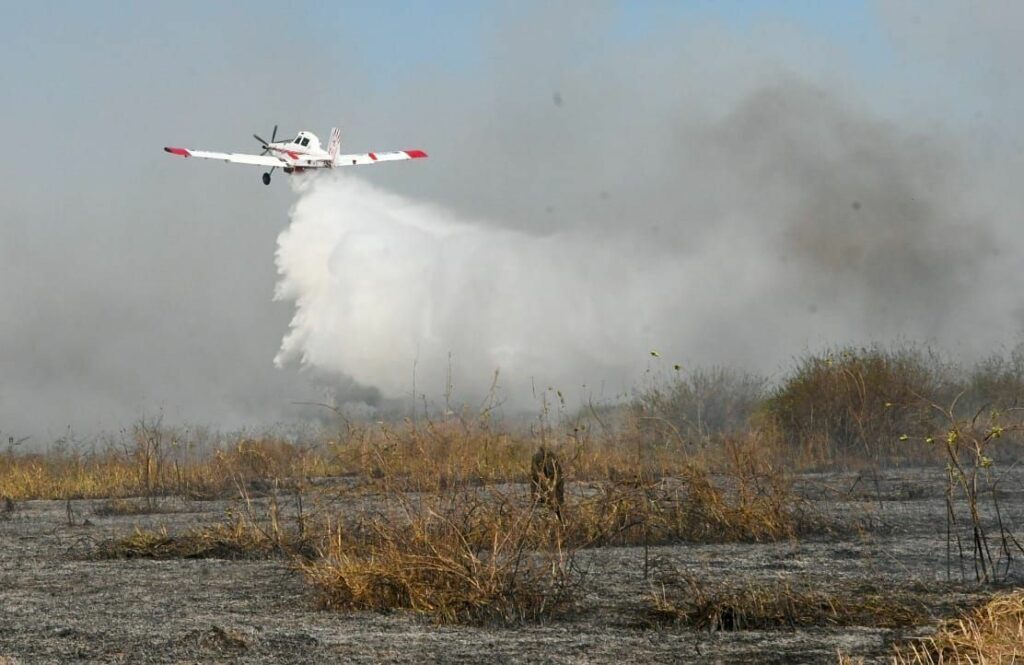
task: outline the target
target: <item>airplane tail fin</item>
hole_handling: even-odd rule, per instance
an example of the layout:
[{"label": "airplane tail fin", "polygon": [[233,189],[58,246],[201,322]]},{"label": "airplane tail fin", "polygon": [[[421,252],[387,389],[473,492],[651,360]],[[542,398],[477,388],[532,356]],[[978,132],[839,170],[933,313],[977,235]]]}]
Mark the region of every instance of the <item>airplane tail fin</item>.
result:
[{"label": "airplane tail fin", "polygon": [[332,128],[328,145],[327,150],[333,163],[336,158],[340,148],[341,140],[341,133],[340,129],[335,127],[336,128]]}]

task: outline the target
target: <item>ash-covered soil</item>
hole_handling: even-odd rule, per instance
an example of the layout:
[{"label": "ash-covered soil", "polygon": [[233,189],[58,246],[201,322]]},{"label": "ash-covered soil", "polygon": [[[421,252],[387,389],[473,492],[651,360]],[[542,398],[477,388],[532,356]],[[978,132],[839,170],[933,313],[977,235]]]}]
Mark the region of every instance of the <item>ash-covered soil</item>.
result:
[{"label": "ash-covered soil", "polygon": [[[646,580],[643,547],[602,548],[581,552],[578,559],[589,572],[577,609],[569,618],[512,627],[439,627],[412,614],[320,611],[317,607],[301,576],[284,560],[98,560],[88,557],[99,542],[128,535],[135,528],[165,527],[171,533],[222,519],[231,502],[164,501],[173,512],[133,515],[105,515],[100,502],[73,501],[72,527],[64,502],[34,501],[19,504],[14,514],[0,521],[0,663],[115,662],[122,663],[330,663],[617,662],[772,663],[835,662],[837,650],[881,661],[895,639],[928,633],[929,625],[906,629],[822,626],[811,628],[711,632],[652,622],[648,611],[652,594],[662,592],[665,581],[689,575],[711,586],[783,579],[827,589],[864,581],[903,594],[918,594],[935,621],[982,596],[987,591],[961,581],[959,562],[952,560],[952,583],[947,583],[946,512],[941,468],[870,474],[820,474],[800,476],[797,488],[817,509],[839,521],[860,526],[798,541],[766,544],[684,544],[649,548]],[[1005,477],[1000,486],[999,505],[1004,523],[1024,527],[1024,472]],[[1010,579],[1022,579],[1024,556],[1010,563]],[[359,511],[361,499],[353,498],[348,510]],[[1024,529],[1013,529],[1023,542]]]}]

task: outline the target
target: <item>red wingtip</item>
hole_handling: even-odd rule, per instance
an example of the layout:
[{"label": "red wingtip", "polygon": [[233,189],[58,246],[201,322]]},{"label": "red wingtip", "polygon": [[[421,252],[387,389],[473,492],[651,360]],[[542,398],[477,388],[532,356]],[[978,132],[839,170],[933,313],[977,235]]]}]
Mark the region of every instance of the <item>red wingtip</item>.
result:
[{"label": "red wingtip", "polygon": [[424,158],[428,157],[427,153],[422,150],[407,150],[403,152],[405,152],[411,159]]},{"label": "red wingtip", "polygon": [[169,147],[163,147],[166,152],[184,157],[191,157],[189,151],[183,148]]}]

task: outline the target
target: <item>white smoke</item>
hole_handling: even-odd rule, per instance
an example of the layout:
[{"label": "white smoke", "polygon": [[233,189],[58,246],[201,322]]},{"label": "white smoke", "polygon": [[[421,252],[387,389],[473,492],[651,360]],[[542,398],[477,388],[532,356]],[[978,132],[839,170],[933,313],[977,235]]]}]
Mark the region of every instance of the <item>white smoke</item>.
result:
[{"label": "white smoke", "polygon": [[469,399],[487,392],[494,371],[501,371],[501,385],[520,399],[533,382],[566,388],[600,380],[621,384],[628,380],[634,363],[659,335],[672,317],[646,306],[663,298],[668,307],[681,266],[667,256],[636,265],[622,245],[579,233],[564,232],[542,237],[461,220],[448,210],[407,200],[353,177],[327,176],[306,183],[292,212],[292,225],[280,235],[276,262],[281,276],[276,297],[296,301],[296,314],[276,360],[279,366],[294,358],[309,366],[342,374],[394,396],[410,393],[414,369],[420,386],[436,394],[450,381],[456,393]]},{"label": "white smoke", "polygon": [[531,384],[556,387],[567,392],[603,384],[611,391],[629,386],[651,349],[679,348],[696,341],[702,326],[680,326],[686,303],[706,302],[693,313],[705,325],[713,305],[704,295],[713,284],[729,290],[731,303],[754,297],[765,283],[766,265],[749,265],[741,272],[730,268],[730,255],[756,253],[753,242],[714,243],[684,258],[665,254],[639,257],[627,230],[615,239],[570,230],[542,237],[468,222],[439,207],[415,203],[353,177],[326,176],[305,184],[292,213],[292,224],[279,238],[277,264],[281,277],[276,297],[296,301],[296,314],[276,360],[280,366],[293,358],[308,366],[342,374],[394,397],[410,393],[414,368],[420,387],[437,395],[450,379],[457,395],[477,399],[487,391],[495,369],[514,404],[528,398]]},{"label": "white smoke", "polygon": [[[1001,226],[969,208],[977,193],[956,188],[962,165],[895,127],[861,117],[827,97],[800,87],[754,95],[721,120],[680,139],[701,174],[661,193],[657,203],[642,195],[615,202],[627,215],[596,215],[592,224],[551,214],[552,230],[544,235],[465,218],[447,209],[397,195],[350,175],[331,174],[300,181],[290,227],[278,237],[276,298],[295,302],[295,315],[275,362],[280,366],[295,361],[305,367],[374,388],[390,398],[408,397],[414,391],[436,398],[450,385],[456,398],[473,402],[487,394],[495,370],[510,405],[529,406],[533,387],[554,386],[570,396],[609,398],[628,390],[652,363],[723,364],[772,373],[805,349],[835,344],[912,339],[949,345],[957,352],[988,352],[1020,329],[1015,305],[994,311],[988,303],[1013,293],[1002,276],[1016,264],[997,263],[992,248]],[[666,202],[686,198],[697,203],[666,219]]]}]

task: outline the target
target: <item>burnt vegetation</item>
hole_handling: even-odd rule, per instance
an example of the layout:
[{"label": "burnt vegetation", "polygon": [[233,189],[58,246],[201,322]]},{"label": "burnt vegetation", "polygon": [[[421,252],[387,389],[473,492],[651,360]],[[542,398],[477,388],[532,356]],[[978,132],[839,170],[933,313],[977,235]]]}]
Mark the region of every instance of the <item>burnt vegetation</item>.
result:
[{"label": "burnt vegetation", "polygon": [[[608,547],[636,548],[647,599],[631,622],[640,627],[734,631],[829,626],[862,626],[897,629],[925,626],[966,607],[909,580],[895,589],[870,581],[819,588],[810,577],[713,585],[699,576],[665,577],[652,547],[692,543],[797,543],[804,539],[855,538],[880,525],[877,515],[830,511],[808,497],[804,472],[845,470],[856,475],[844,500],[858,487],[882,504],[876,474],[900,466],[924,468],[934,483],[920,495],[942,497],[946,510],[944,583],[992,590],[1016,579],[1024,552],[1019,534],[1000,505],[1002,471],[1019,457],[1024,368],[1019,350],[963,369],[924,348],[840,348],[800,358],[791,372],[776,383],[730,370],[687,371],[677,366],[657,367],[627,402],[544,414],[539,427],[517,428],[465,410],[445,419],[366,424],[347,422],[314,438],[228,438],[165,427],[158,421],[143,421],[100,446],[62,445],[44,454],[10,450],[0,456],[0,519],[11,519],[22,500],[60,499],[78,516],[85,502],[93,519],[157,518],[187,511],[190,503],[214,499],[232,502],[221,520],[184,529],[137,527],[118,537],[97,540],[83,555],[93,559],[281,559],[309,585],[311,603],[329,610],[405,611],[442,624],[504,624],[563,619],[586,612],[587,551]],[[906,643],[900,662],[929,662],[965,639],[947,627],[930,642]],[[971,622],[996,621],[976,613]]]}]

